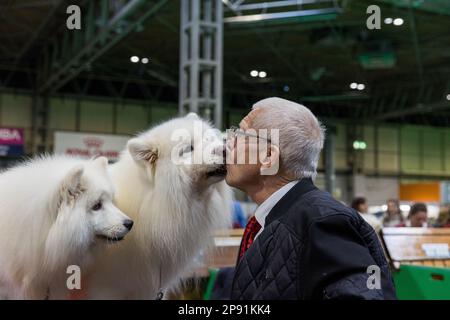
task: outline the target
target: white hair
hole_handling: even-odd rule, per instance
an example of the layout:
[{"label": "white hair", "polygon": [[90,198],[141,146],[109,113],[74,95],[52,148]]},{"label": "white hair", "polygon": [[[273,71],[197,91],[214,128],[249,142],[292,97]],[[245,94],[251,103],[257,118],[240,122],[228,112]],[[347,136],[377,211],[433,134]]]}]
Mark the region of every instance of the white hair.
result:
[{"label": "white hair", "polygon": [[251,126],[256,129],[279,129],[279,146],[280,150],[281,166],[287,173],[291,174],[297,179],[309,177],[314,178],[317,172],[317,166],[320,154],[323,147],[325,129],[309,109],[304,106],[294,102],[280,98],[274,97],[265,99],[259,101],[253,105],[253,110],[260,109],[264,111],[259,113],[253,119]]}]

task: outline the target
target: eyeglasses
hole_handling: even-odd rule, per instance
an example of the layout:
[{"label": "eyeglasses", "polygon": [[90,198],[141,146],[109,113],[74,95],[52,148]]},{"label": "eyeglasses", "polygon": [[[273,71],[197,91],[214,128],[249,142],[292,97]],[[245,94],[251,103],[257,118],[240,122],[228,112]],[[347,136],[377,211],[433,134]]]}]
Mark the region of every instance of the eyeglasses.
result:
[{"label": "eyeglasses", "polygon": [[266,138],[259,136],[259,135],[246,132],[240,128],[235,126],[233,126],[228,129],[227,132],[228,136],[227,139],[227,143],[230,142],[232,142],[233,146],[235,146],[236,140],[237,135],[238,135],[257,138],[265,140],[271,143],[271,139],[270,138]]}]

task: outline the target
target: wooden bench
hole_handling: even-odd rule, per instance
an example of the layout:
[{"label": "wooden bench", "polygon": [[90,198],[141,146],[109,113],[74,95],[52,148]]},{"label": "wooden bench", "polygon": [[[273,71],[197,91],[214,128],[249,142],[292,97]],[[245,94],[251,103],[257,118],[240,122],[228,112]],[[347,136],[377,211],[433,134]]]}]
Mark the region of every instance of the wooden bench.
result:
[{"label": "wooden bench", "polygon": [[424,248],[430,245],[435,246],[439,244],[445,245],[446,243],[450,248],[450,228],[382,228],[381,235],[386,254],[391,264],[395,269],[399,269],[401,264],[417,265],[437,267],[445,267],[450,268],[450,256],[438,256],[427,254]]},{"label": "wooden bench", "polygon": [[[200,282],[197,281],[201,279],[208,282],[206,286],[206,291],[210,292],[216,277],[212,275],[217,274],[217,269],[228,267],[234,267],[236,262],[240,244],[244,229],[230,229],[228,230],[224,230],[216,231],[214,235],[214,246],[213,246],[203,254],[203,258],[193,269],[189,270],[181,277],[189,283],[183,289],[176,292],[167,292],[167,298],[172,300],[189,299],[203,299],[205,294],[202,292]],[[192,278],[196,280],[189,282]],[[212,270],[216,270],[213,274]]]},{"label": "wooden bench", "polygon": [[205,264],[211,267],[219,268],[226,267],[234,267],[236,263],[238,253],[240,244],[243,234],[244,229],[233,229],[229,230],[220,231],[216,232],[214,238],[215,245],[213,249],[209,252],[207,252]]},{"label": "wooden bench", "polygon": [[183,277],[190,277],[194,278],[205,277],[209,277],[209,268],[215,268],[234,267],[236,263],[240,244],[244,229],[232,229],[228,230],[222,230],[214,232],[214,246],[204,253],[202,264],[190,271]]}]

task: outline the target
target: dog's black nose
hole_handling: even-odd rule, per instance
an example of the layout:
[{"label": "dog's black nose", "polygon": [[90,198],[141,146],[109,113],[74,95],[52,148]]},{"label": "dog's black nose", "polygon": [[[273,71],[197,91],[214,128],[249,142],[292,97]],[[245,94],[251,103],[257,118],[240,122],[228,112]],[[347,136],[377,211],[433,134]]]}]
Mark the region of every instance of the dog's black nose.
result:
[{"label": "dog's black nose", "polygon": [[129,230],[131,230],[134,223],[132,220],[128,219],[124,221],[123,225]]}]

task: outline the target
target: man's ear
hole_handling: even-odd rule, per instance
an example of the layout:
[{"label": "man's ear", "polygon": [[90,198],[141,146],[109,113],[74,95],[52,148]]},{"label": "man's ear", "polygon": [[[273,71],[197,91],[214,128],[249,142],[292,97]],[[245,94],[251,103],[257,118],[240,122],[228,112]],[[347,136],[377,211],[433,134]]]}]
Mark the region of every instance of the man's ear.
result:
[{"label": "man's ear", "polygon": [[270,144],[270,147],[267,153],[268,155],[264,158],[261,159],[261,164],[260,171],[261,175],[275,175],[278,173],[280,160],[280,151],[277,145]]},{"label": "man's ear", "polygon": [[67,174],[63,180],[60,187],[58,201],[59,205],[62,203],[70,203],[74,199],[80,194],[82,193],[81,179],[84,171],[84,165],[78,165],[71,169]]},{"label": "man's ear", "polygon": [[145,163],[154,164],[158,157],[158,149],[154,146],[147,144],[140,138],[134,138],[129,140],[127,144],[128,151],[129,151],[133,159],[138,163],[145,164]]}]

